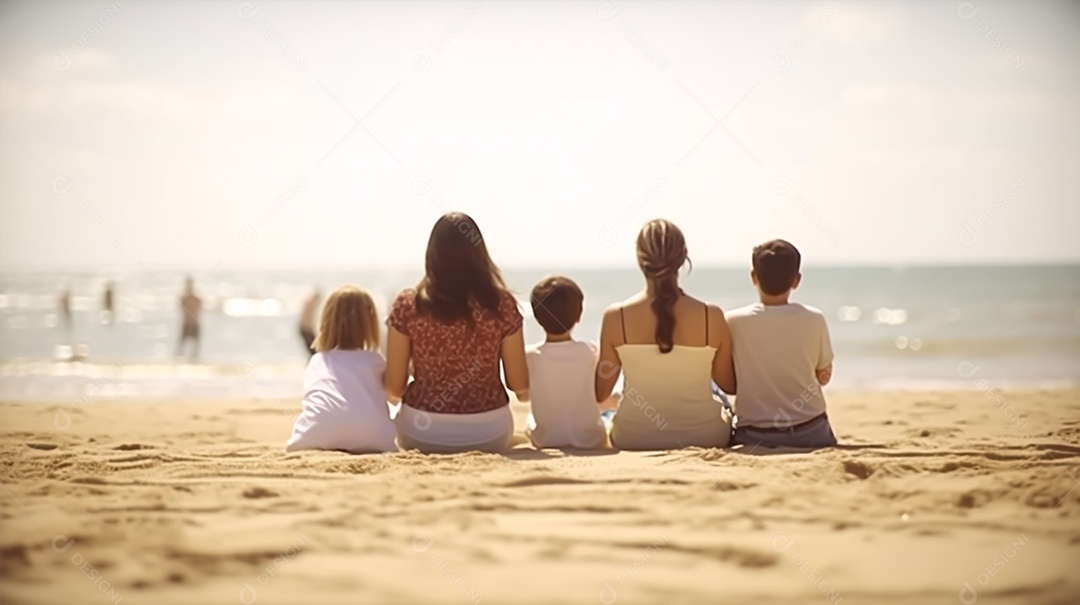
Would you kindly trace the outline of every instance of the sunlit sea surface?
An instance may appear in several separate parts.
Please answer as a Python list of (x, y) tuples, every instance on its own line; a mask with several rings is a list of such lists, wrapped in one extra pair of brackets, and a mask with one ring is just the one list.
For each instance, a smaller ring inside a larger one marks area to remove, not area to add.
[[(195, 364), (174, 357), (181, 324), (178, 303), (185, 273), (152, 271), (95, 273), (0, 272), (0, 401), (68, 401), (80, 398), (170, 399), (196, 397), (292, 398), (298, 395), (306, 356), (297, 327), (302, 300), (317, 286), (326, 290), (342, 284), (357, 284), (372, 292), (384, 312), (397, 291), (416, 282), (420, 274), (405, 271), (235, 272), (221, 270), (193, 274), (204, 305), (201, 355)], [(822, 309), (828, 318), (838, 362), (833, 389), (1006, 388), (1016, 386), (1062, 387), (1080, 384), (1080, 266), (807, 268), (793, 299)], [(637, 270), (577, 269), (566, 271), (586, 292), (585, 313), (574, 333), (578, 339), (597, 340), (602, 309), (636, 292), (644, 283)], [(696, 268), (683, 278), (684, 290), (730, 310), (757, 300), (746, 269)], [(529, 343), (543, 338), (527, 304), (530, 288), (546, 271), (510, 270), (505, 275), (523, 305)], [(102, 289), (106, 280), (114, 281), (116, 317), (103, 312)], [(74, 317), (69, 328), (58, 311), (58, 295), (69, 288)], [(74, 355), (82, 361), (61, 361)]]

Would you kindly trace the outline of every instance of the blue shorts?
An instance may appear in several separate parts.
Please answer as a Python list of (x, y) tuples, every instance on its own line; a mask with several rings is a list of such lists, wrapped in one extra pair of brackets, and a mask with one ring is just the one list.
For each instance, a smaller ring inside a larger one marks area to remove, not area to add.
[(748, 427), (736, 427), (733, 432), (732, 445), (739, 444), (746, 446), (809, 448), (819, 448), (835, 446), (837, 442), (826, 413), (789, 429), (783, 429)]
[(711, 383), (712, 394), (720, 400), (722, 406), (729, 412), (732, 417), (734, 417), (734, 409), (728, 397), (715, 382)]

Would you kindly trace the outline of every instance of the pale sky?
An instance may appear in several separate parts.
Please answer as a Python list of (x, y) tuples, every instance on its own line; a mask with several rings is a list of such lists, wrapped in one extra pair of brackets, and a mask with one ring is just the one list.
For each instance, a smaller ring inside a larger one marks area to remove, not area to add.
[(94, 2), (6, 2), (0, 5), (0, 265), (8, 268), (56, 266), (285, 267), (419, 266), (432, 222), (447, 209), (462, 209), (475, 217), (498, 264), (509, 267), (633, 266), (633, 236), (644, 220), (665, 216), (684, 228), (695, 263), (746, 265), (752, 245), (777, 236), (797, 243), (807, 264), (1080, 262), (1080, 2), (492, 2)]

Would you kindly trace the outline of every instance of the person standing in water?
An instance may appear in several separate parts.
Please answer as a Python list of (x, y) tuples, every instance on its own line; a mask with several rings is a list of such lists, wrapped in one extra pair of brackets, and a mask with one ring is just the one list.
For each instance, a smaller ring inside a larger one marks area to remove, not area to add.
[(189, 275), (185, 282), (185, 291), (180, 300), (180, 305), (182, 313), (182, 331), (177, 350), (177, 357), (183, 356), (185, 351), (187, 342), (192, 340), (192, 352), (189, 358), (196, 359), (199, 353), (200, 333), (200, 318), (202, 307), (202, 299), (195, 293), (193, 280)]
[(115, 311), (114, 290), (112, 280), (106, 280), (104, 287), (102, 305), (102, 323), (111, 325), (114, 321), (115, 317)]
[(305, 301), (301, 311), (299, 322), (299, 328), (300, 334), (309, 357), (314, 354), (313, 344), (316, 338), (316, 326), (318, 325), (319, 305), (321, 297), (320, 291), (317, 287)]
[(58, 299), (58, 306), (60, 321), (64, 328), (70, 330), (72, 326), (71, 297), (71, 293), (69, 288), (65, 287), (60, 293)]

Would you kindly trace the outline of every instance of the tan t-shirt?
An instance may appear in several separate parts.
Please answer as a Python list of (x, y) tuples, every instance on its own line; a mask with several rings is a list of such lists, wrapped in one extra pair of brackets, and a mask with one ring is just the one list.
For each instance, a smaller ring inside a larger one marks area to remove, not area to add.
[(815, 372), (830, 365), (834, 359), (826, 320), (820, 310), (797, 303), (768, 306), (758, 303), (727, 312), (725, 316), (732, 336), (734, 361), (737, 384), (735, 407), (738, 427), (783, 428), (810, 420), (826, 411), (826, 402)]

